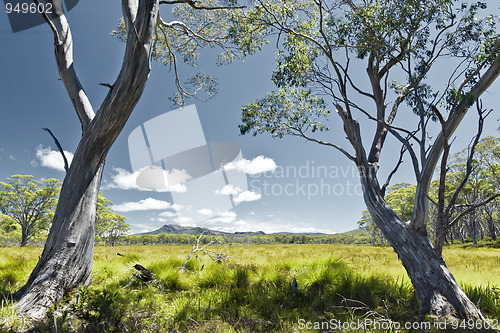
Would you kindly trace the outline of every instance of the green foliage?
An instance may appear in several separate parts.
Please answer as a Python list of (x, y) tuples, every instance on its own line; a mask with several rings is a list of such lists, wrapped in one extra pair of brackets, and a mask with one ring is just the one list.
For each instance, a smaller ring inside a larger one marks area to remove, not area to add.
[(385, 197), (386, 201), (393, 211), (404, 221), (410, 221), (413, 211), (414, 202), (415, 200), (416, 186), (411, 184), (405, 183), (401, 183), (388, 187), (389, 193)]
[[(12, 225), (12, 220), (21, 226), (21, 246), (25, 246), (29, 240), (40, 233), (48, 231), (54, 212), (59, 192), (60, 182), (56, 179), (49, 179), (42, 182), (36, 180), (30, 175), (14, 175), (0, 183), (0, 212), (5, 215), (11, 218), (9, 225)], [(6, 223), (2, 222), (4, 231), (7, 232), (5, 228)], [(8, 227), (9, 231), (14, 231), (13, 227)]]
[[(350, 232), (328, 235), (305, 235), (275, 234), (248, 236), (225, 236), (230, 243), (253, 244), (371, 244), (369, 232), (354, 231)], [(129, 245), (170, 244), (193, 244), (198, 237), (194, 235), (172, 234), (163, 233), (155, 235), (132, 235), (123, 237), (116, 242), (116, 244)]]
[(105, 239), (107, 243), (113, 246), (116, 242), (119, 239), (130, 231), (129, 225), (125, 222), (125, 217), (120, 215), (113, 212), (111, 208), (112, 202), (108, 200), (99, 192), (98, 196), (97, 207), (96, 221), (95, 228), (95, 235), (100, 238)]
[[(12, 245), (20, 242), (23, 247), (29, 241), (37, 243), (44, 242), (45, 234), (50, 227), (57, 202), (61, 184), (57, 179), (49, 179), (42, 182), (36, 180), (30, 175), (15, 175), (0, 183), (0, 245)], [(111, 208), (112, 202), (105, 198), (99, 193), (97, 205), (97, 210), (95, 231), (97, 239), (103, 239), (109, 244), (113, 244), (131, 230), (125, 221), (125, 217), (114, 213)]]
[(362, 217), (358, 223), (359, 228), (361, 228), (367, 230), (371, 235), (371, 244), (374, 245), (384, 244), (387, 242), (380, 229), (374, 222), (368, 210), (364, 210), (362, 213)]
[[(191, 67), (196, 67), (203, 49), (214, 48), (218, 51), (216, 63), (220, 65), (231, 63), (234, 59), (244, 57), (248, 52), (241, 50), (233, 45), (235, 38), (236, 14), (243, 9), (236, 0), (206, 0), (193, 2), (174, 2), (168, 5), (166, 3), (161, 6), (170, 10), (167, 15), (163, 12), (163, 17), (168, 17), (170, 21), (159, 20), (155, 28), (154, 43), (152, 56), (154, 60), (171, 68), (175, 75), (175, 81), (178, 92), (171, 99), (175, 104), (184, 105), (184, 98), (193, 97), (200, 99), (212, 98), (217, 92), (217, 79), (208, 74), (199, 72), (192, 74), (190, 68), (183, 68), (180, 64), (185, 64)], [(126, 41), (126, 24), (122, 19), (117, 29), (112, 32), (113, 36), (123, 41)], [(182, 73), (189, 74), (186, 80), (181, 79)]]
[[(370, 79), (372, 83), (389, 78), (389, 71), (394, 70), (400, 65), (405, 69), (396, 76), (399, 80), (404, 77), (403, 84), (392, 84), (393, 91), (402, 97), (415, 113), (437, 120), (432, 108), (436, 104), (444, 105), (449, 111), (461, 104), (471, 105), (478, 97), (468, 91), (476, 82), (482, 69), (491, 62), (500, 51), (496, 31), (497, 18), (492, 15), (482, 17), (487, 5), (480, 1), (461, 2), (454, 0), (367, 1), (358, 3), (340, 1), (326, 2), (307, 0), (286, 1), (275, 0), (271, 1), (258, 1), (249, 10), (239, 12), (238, 37), (233, 40), (247, 54), (260, 48), (267, 35), (279, 34), (277, 45), (279, 49), (273, 81), (279, 89), (300, 87), (316, 96), (327, 96), (334, 104), (341, 103), (346, 108), (360, 109), (359, 97), (370, 97), (377, 103), (372, 91), (361, 91), (362, 83), (350, 73), (364, 61), (375, 75)], [(284, 134), (292, 134), (292, 130), (280, 131), (280, 127), (289, 123), (269, 116), (276, 107), (274, 103), (263, 103), (267, 98), (243, 108), (242, 133), (258, 133), (269, 132), (278, 137)], [(452, 56), (463, 62), (463, 67), (451, 74), (450, 83), (445, 89), (445, 94), (441, 95), (426, 81), (432, 67), (442, 58)], [(305, 112), (298, 114), (302, 123), (307, 122), (312, 114)], [(452, 84), (462, 81), (463, 85), (458, 91)], [(280, 94), (280, 90), (270, 95)]]
[(305, 90), (294, 88), (283, 88), (275, 92), (269, 93), (267, 97), (249, 105), (243, 107), (242, 125), (239, 125), (241, 134), (251, 133), (255, 135), (267, 132), (271, 133), (275, 137), (281, 138), (286, 135), (295, 135), (298, 133), (304, 133), (328, 130), (328, 128), (319, 121), (323, 118), (324, 119), (330, 114), (326, 109), (325, 102), (320, 98), (314, 96), (310, 90)]

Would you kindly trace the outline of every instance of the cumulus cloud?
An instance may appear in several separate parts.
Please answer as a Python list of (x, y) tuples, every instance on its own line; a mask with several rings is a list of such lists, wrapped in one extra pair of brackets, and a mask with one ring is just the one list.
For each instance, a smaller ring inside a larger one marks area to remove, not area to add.
[(177, 216), (177, 214), (173, 212), (169, 211), (166, 211), (161, 213), (160, 212), (159, 216), (166, 217), (173, 217)]
[(253, 175), (270, 171), (275, 171), (277, 166), (273, 159), (265, 157), (261, 155), (252, 160), (242, 159), (235, 162), (231, 162), (223, 167), (227, 170), (237, 170), (248, 174)]
[(136, 178), (140, 172), (138, 171), (131, 173), (126, 170), (121, 168), (113, 167), (115, 174), (111, 176), (112, 183), (107, 186), (109, 188), (114, 188), (127, 190), (132, 189), (136, 189), (141, 190), (136, 184)]
[(174, 204), (170, 207), (177, 212), (181, 211), (184, 207), (184, 206), (178, 204)]
[(187, 224), (192, 222), (192, 218), (187, 216), (180, 216), (174, 219), (175, 222), (180, 224), (181, 225), (186, 226)]
[(246, 202), (255, 201), (261, 199), (262, 195), (255, 192), (249, 190), (243, 191), (238, 187), (234, 187), (233, 185), (229, 184), (230, 185), (226, 185), (220, 190), (216, 190), (215, 192), (216, 194), (227, 195), (233, 195), (235, 205), (236, 204), (238, 204), (242, 202)]
[(113, 205), (113, 210), (121, 212), (141, 211), (150, 210), (158, 210), (167, 209), (173, 206), (169, 202), (155, 199), (153, 198), (146, 198), (148, 199), (141, 200), (137, 202), (125, 202), (121, 204), (117, 205)]
[(214, 212), (210, 209), (205, 208), (198, 210), (198, 213), (205, 216), (213, 216), (214, 214)]
[(212, 222), (230, 223), (235, 221), (237, 217), (237, 214), (234, 212), (227, 211), (225, 212), (220, 212), (218, 216), (213, 218), (208, 221), (214, 223)]
[(235, 185), (229, 184), (227, 185), (226, 185), (220, 190), (216, 190), (215, 192), (216, 194), (227, 195), (236, 195), (243, 191), (238, 187), (233, 186)]
[[(41, 166), (47, 167), (59, 171), (65, 171), (64, 166), (64, 161), (59, 151), (55, 151), (50, 148), (52, 147), (44, 147), (40, 144), (36, 149), (36, 159), (40, 162)], [(68, 163), (70, 166), (74, 155), (70, 152), (64, 150), (64, 153), (68, 161)]]
[[(143, 169), (133, 172), (132, 173), (124, 169), (116, 167), (113, 167), (113, 172), (115, 172), (111, 177), (111, 184), (107, 185), (106, 188), (115, 189), (131, 190), (131, 189), (135, 190), (148, 191), (148, 190), (138, 186), (136, 182), (139, 175), (143, 170)], [(183, 183), (179, 183), (174, 185), (170, 186), (166, 189), (155, 191), (162, 192), (168, 191), (170, 192), (183, 193), (187, 191), (186, 187)], [(181, 177), (179, 170), (174, 176)], [(188, 176), (182, 175), (183, 178)]]
[(168, 220), (165, 218), (160, 217), (158, 218), (150, 218), (150, 221), (156, 222), (155, 221), (161, 222), (165, 222)]
[(255, 201), (261, 199), (262, 195), (252, 191), (245, 191), (240, 193), (234, 198), (234, 202), (237, 204), (241, 203), (242, 202), (246, 202)]

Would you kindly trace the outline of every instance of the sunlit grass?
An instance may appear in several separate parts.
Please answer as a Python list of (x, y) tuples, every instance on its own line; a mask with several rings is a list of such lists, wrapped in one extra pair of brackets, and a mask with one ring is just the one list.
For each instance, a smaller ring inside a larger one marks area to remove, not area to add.
[[(233, 257), (230, 264), (215, 264), (207, 258), (203, 261), (191, 260), (187, 266), (190, 272), (179, 272), (180, 268), (192, 246), (136, 246), (96, 247), (91, 287), (81, 290), (71, 308), (58, 310), (58, 332), (72, 332), (72, 327), (85, 332), (118, 332), (126, 330), (137, 332), (167, 332), (173, 329), (183, 332), (295, 332), (299, 318), (311, 320), (328, 319), (354, 320), (369, 313), (396, 321), (415, 320), (417, 305), (409, 280), (394, 251), (388, 247), (337, 245), (307, 245), (239, 245), (225, 248)], [(444, 255), (450, 269), (472, 300), (491, 316), (500, 317), (500, 250), (485, 248), (446, 248)], [(14, 312), (9, 300), (10, 293), (16, 290), (26, 281), (42, 250), (38, 247), (22, 248), (0, 248), (0, 290), (3, 302), (0, 311), (0, 331), (16, 324)], [(141, 264), (155, 274), (155, 280), (145, 284), (131, 275), (138, 272), (132, 267), (136, 264)], [(52, 323), (39, 327), (40, 331), (53, 331)], [(298, 284), (297, 290), (290, 289), (294, 276)]]

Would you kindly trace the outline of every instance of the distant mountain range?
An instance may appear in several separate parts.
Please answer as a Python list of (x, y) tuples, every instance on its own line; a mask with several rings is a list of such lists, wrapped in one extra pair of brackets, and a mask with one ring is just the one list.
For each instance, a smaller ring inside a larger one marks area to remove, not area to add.
[[(208, 229), (209, 228), (197, 227), (181, 226), (179, 225), (167, 224), (156, 230), (148, 232), (135, 234), (138, 235), (153, 235), (165, 233), (168, 234), (176, 234), (197, 235), (203, 232), (211, 234), (229, 236), (237, 237), (241, 237), (261, 235), (265, 235), (264, 231), (250, 232), (239, 232), (231, 233)], [(310, 236), (317, 235), (327, 235), (323, 233), (297, 233), (283, 232), (279, 232), (275, 234), (300, 235), (306, 235)]]

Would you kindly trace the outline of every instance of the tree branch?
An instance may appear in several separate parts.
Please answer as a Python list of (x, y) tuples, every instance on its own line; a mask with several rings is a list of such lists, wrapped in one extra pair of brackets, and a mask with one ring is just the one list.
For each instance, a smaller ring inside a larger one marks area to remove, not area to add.
[(380, 191), (382, 197), (385, 197), (385, 192), (394, 174), (396, 173), (400, 166), (403, 162), (403, 156), (407, 149), (406, 146), (403, 145), (400, 151), (400, 154), (399, 159), (396, 165), (387, 178), (386, 181), (382, 187)]
[(69, 166), (68, 161), (63, 150), (63, 149), (58, 140), (55, 136), (50, 129), (46, 128), (41, 128), (44, 130), (48, 132), (49, 134), (53, 139), (64, 161), (64, 168), (66, 172), (68, 172)]
[(132, 16), (130, 10), (130, 8), (126, 5), (125, 0), (121, 0), (123, 6), (123, 10), (129, 22), (129, 24), (132, 28), (137, 39), (138, 42), (139, 40), (139, 36), (133, 21)]
[(86, 129), (95, 115), (92, 106), (79, 80), (74, 67), (73, 54), (73, 44), (71, 31), (63, 10), (62, 0), (48, 0), (48, 2), (53, 4), (53, 9), (57, 19), (52, 21), (45, 15), (44, 17), (54, 34), (55, 42), (54, 46), (55, 50), (55, 56), (60, 77), (65, 86), (72, 103), (82, 125), (82, 131)]
[(189, 0), (162, 0), (158, 2), (160, 3), (158, 4), (187, 4), (193, 8), (193, 9), (210, 10), (234, 9), (242, 9), (247, 7), (245, 6), (202, 6), (198, 5), (199, 1)]
[(447, 231), (464, 216), (471, 212), (472, 211), (484, 205), (485, 205), (494, 200), (498, 197), (500, 197), (500, 193), (498, 193), (483, 201), (479, 203), (471, 205), (466, 210), (461, 213), (450, 222), (446, 228)]
[(413, 217), (411, 227), (424, 233), (426, 227), (428, 203), (427, 196), (433, 174), (440, 156), (443, 151), (445, 141), (447, 141), (455, 131), (461, 122), (470, 107), (468, 99), (477, 100), (490, 86), (497, 78), (500, 74), (500, 55), (498, 55), (491, 65), (481, 77), (468, 94), (468, 98), (466, 98), (454, 109), (450, 113), (445, 125), (445, 130), (439, 133), (430, 150), (422, 170), (420, 181), (418, 182)]
[(342, 153), (350, 160), (354, 162), (356, 161), (355, 157), (353, 156), (344, 149), (337, 145), (332, 143), (322, 141), (308, 136), (300, 129), (294, 129), (300, 134), (296, 134), (299, 136), (304, 138), (308, 141), (314, 142), (323, 145), (332, 147), (336, 149)]
[(484, 115), (479, 101), (476, 102), (478, 108), (479, 120), (477, 133), (470, 148), (469, 155), (467, 159), (466, 168), (465, 174), (461, 182), (457, 188), (445, 211), (445, 214), (448, 215), (454, 206), (457, 199), (462, 190), (466, 185), (471, 173), (472, 173), (473, 165), (472, 165), (475, 152), (476, 148), (478, 144), (483, 130), (484, 120), (489, 114)]

